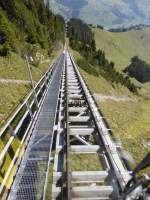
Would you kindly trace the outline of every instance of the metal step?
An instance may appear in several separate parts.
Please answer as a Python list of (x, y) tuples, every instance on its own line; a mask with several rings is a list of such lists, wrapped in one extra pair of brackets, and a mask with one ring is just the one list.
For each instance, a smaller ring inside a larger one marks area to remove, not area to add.
[[(72, 195), (72, 199), (110, 199), (111, 196), (113, 192), (113, 187), (111, 186), (94, 186), (90, 185), (92, 186), (86, 186), (72, 187), (71, 191)], [(59, 196), (61, 192), (61, 188), (60, 187), (56, 187), (53, 183), (52, 189), (53, 193), (52, 191), (52, 200), (55, 199)]]

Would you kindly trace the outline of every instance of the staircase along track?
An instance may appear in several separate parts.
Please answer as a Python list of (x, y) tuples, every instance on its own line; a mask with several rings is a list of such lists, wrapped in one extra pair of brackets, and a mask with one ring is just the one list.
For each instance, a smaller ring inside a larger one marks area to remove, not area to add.
[[(114, 140), (111, 130), (107, 124), (106, 120), (99, 109), (92, 94), (81, 75), (76, 64), (66, 48), (53, 66), (43, 77), (36, 86), (36, 94), (38, 102), (35, 99), (34, 94), (31, 94), (0, 133), (1, 140), (9, 134), (9, 140), (4, 139), (3, 146), (0, 152), (0, 166), (2, 171), (8, 157), (8, 153), (11, 153), (11, 161), (7, 162), (7, 168), (0, 186), (1, 198), (6, 198), (7, 194), (9, 200), (37, 200), (46, 199), (46, 191), (49, 191), (48, 187), (50, 166), (53, 166), (52, 181), (51, 185), (52, 189), (51, 194), (48, 194), (52, 200), (57, 199), (80, 199), (85, 200), (89, 199), (93, 200), (100, 199), (118, 199), (119, 194), (124, 188), (130, 178), (130, 171), (120, 155), (121, 148)], [(8, 180), (14, 164), (17, 169), (10, 189), (8, 187)], [(14, 129), (13, 122), (19, 114), (21, 115)], [(17, 141), (18, 146), (13, 150), (13, 143)], [(87, 163), (82, 169), (82, 161)], [(95, 163), (89, 162), (95, 158)], [(79, 161), (81, 166), (80, 170), (78, 165)], [(56, 153), (52, 156), (52, 150)]]

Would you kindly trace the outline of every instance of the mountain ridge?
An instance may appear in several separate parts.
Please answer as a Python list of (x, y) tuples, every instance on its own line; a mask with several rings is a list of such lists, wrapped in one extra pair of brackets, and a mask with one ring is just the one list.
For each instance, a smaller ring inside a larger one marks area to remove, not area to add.
[(68, 19), (72, 17), (80, 18), (81, 19), (88, 23), (97, 24), (104, 26), (108, 28), (116, 27), (121, 26), (125, 26), (125, 27), (138, 24), (150, 24), (150, 15), (149, 11), (150, 9), (150, 5), (148, 1), (146, 0), (141, 1), (135, 0), (129, 1), (131, 0), (91, 0), (71, 0), (73, 1), (67, 0), (49, 0), (52, 10), (56, 13), (58, 13), (62, 15), (66, 18)]

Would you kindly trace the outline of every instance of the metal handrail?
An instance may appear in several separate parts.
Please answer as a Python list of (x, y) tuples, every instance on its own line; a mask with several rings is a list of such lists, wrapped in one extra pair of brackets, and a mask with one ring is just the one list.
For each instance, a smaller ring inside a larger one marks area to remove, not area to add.
[(70, 158), (70, 145), (69, 130), (68, 132), (69, 126), (69, 122), (68, 118), (69, 120), (68, 105), (68, 74), (67, 61), (67, 57), (66, 60), (66, 67), (65, 65), (66, 74), (65, 85), (66, 89), (65, 87), (66, 93), (65, 91), (66, 95), (66, 108), (65, 115), (66, 127), (65, 127), (66, 129), (65, 133), (66, 131), (66, 173), (67, 179), (66, 183), (67, 191), (67, 200), (73, 199), (70, 197), (72, 196), (71, 193), (71, 173)]
[[(2, 135), (8, 127), (9, 123), (10, 125), (11, 123), (18, 114), (22, 108), (26, 103), (27, 101), (28, 103), (28, 100), (32, 97), (33, 93), (33, 91), (31, 91), (24, 101), (17, 109), (9, 119), (2, 129), (0, 131), (0, 138)], [(41, 78), (38, 82), (35, 87), (35, 91), (41, 83), (44, 78), (50, 73), (51, 69), (54, 64), (53, 62), (52, 66), (51, 64), (49, 68), (47, 71)]]
[[(0, 134), (0, 139), (2, 139), (4, 135), (5, 134), (10, 133), (10, 137), (2, 149), (0, 153), (0, 167), (5, 164), (4, 158), (7, 156), (7, 153), (13, 142), (19, 135), (19, 131), (25, 127), (23, 131), (22, 138), (20, 139), (20, 143), (14, 153), (12, 160), (11, 160), (3, 178), (3, 180), (0, 185), (0, 196), (2, 193), (5, 185), (7, 181), (12, 168), (17, 160), (18, 158), (19, 153), (21, 149), (21, 145), (24, 143), (27, 138), (28, 133), (33, 123), (38, 112), (39, 111), (34, 108), (36, 102), (35, 95), (33, 95), (33, 91), (31, 91), (24, 101), (17, 109), (7, 122), (5, 126), (1, 129)], [(36, 96), (38, 100), (38, 105), (40, 106), (41, 104), (48, 86), (51, 79), (51, 76), (54, 70), (55, 65), (55, 61), (54, 61), (44, 75), (43, 75), (35, 86)], [(15, 125), (14, 129), (13, 126), (15, 124), (13, 124), (17, 117), (19, 117), (20, 118)], [(18, 115), (22, 115), (21, 117)], [(27, 119), (27, 124), (26, 122)]]

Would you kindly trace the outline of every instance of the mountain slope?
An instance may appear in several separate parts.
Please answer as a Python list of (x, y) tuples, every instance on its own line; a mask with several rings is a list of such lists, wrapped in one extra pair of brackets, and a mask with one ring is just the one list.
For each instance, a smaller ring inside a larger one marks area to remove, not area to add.
[(14, 51), (18, 53), (22, 51), (21, 47), (23, 48), (27, 43), (32, 45), (35, 44), (39, 44), (41, 48), (49, 50), (52, 47), (53, 43), (63, 38), (64, 21), (60, 16), (56, 16), (50, 11), (48, 7), (47, 8), (42, 0), (32, 0), (28, 1), (24, 0), (1, 0), (0, 3), (0, 56), (7, 56), (10, 51)]
[(101, 30), (96, 28), (93, 29), (93, 30), (95, 34), (95, 37), (97, 49), (99, 48), (104, 50), (108, 59), (114, 61), (116, 65), (116, 67), (120, 70), (124, 69), (129, 63), (131, 58), (137, 55), (138, 56), (142, 59), (150, 63), (150, 59), (149, 55), (150, 49), (150, 30), (149, 28), (141, 30), (136, 30), (138, 31), (133, 30), (125, 32), (114, 32), (116, 33)]
[(141, 0), (143, 1), (135, 0), (83, 0), (49, 0), (52, 8), (56, 13), (59, 13), (68, 18), (73, 17), (81, 18), (82, 19), (88, 23), (99, 24), (100, 24), (107, 27), (123, 26), (122, 25), (128, 26), (132, 24), (140, 24), (138, 23), (146, 24), (150, 24), (150, 5), (148, 0)]
[[(64, 21), (62, 17), (54, 15), (44, 4), (43, 0), (0, 0), (0, 128), (5, 123), (7, 119), (10, 115), (16, 108), (24, 98), (31, 89), (30, 84), (24, 84), (23, 81), (28, 82), (29, 78), (27, 67), (26, 65), (25, 54), (29, 54), (33, 59), (31, 66), (33, 78), (36, 83), (44, 73), (45, 73), (53, 59), (57, 56), (61, 47), (60, 43), (62, 43), (64, 39)], [(18, 84), (13, 81), (15, 79), (19, 80), (21, 84)], [(12, 80), (13, 84), (9, 83), (9, 79)], [(1, 80), (5, 80), (4, 84)]]

